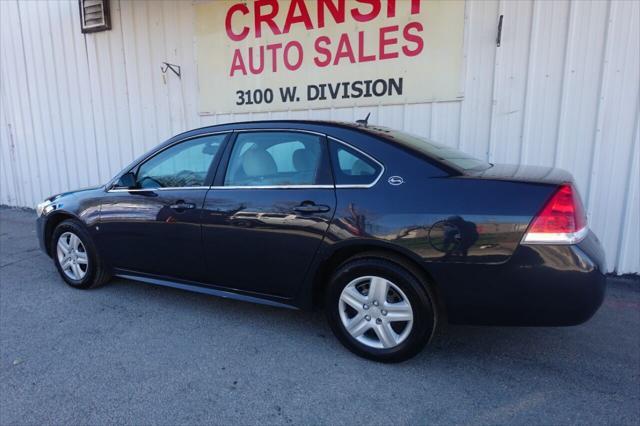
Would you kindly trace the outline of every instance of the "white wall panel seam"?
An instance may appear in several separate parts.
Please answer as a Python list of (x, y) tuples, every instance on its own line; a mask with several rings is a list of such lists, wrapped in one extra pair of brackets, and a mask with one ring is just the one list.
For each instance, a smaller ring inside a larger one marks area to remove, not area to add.
[[(0, 111), (7, 128), (6, 132), (8, 137), (6, 147), (9, 157), (8, 161), (16, 170), (12, 170), (12, 178), (15, 195), (16, 203), (24, 205), (27, 205), (23, 198), (23, 192), (19, 185), (22, 175), (19, 162), (16, 158), (15, 153), (15, 146), (12, 139), (12, 135), (15, 131), (16, 121), (13, 117), (14, 109), (10, 109), (6, 97), (8, 96), (7, 91), (11, 89), (8, 83), (7, 71), (5, 67), (0, 67), (0, 77), (2, 80), (2, 90), (0, 90)], [(4, 48), (0, 52), (0, 59), (3, 65), (9, 63), (4, 55), (6, 52)], [(0, 31), (5, 25), (0, 20)], [(0, 18), (3, 16), (0, 13)]]
[[(80, 28), (79, 20), (74, 19), (74, 9), (69, 1), (67, 4), (67, 22), (71, 22), (71, 42), (73, 49), (75, 80), (75, 88), (79, 97), (75, 100), (78, 104), (79, 119), (81, 124), (81, 132), (84, 142), (73, 147), (77, 151), (82, 151), (82, 155), (78, 154), (78, 158), (83, 157), (81, 163), (87, 165), (91, 164), (89, 146), (93, 147), (96, 143), (95, 128), (95, 122), (92, 108), (89, 100), (89, 107), (85, 109), (86, 101), (86, 96), (83, 96), (83, 88), (89, 81), (89, 91), (85, 91), (84, 93), (90, 92), (90, 77), (88, 71), (88, 67), (83, 70), (82, 65), (88, 63), (87, 52), (84, 37), (73, 37)], [(92, 180), (89, 167), (80, 168), (76, 167), (75, 172), (80, 175), (80, 169), (84, 169), (85, 183), (87, 186), (91, 184)], [(82, 45), (79, 49), (78, 45), (79, 41)], [(86, 79), (82, 79), (82, 75), (86, 75)], [(84, 59), (81, 64), (79, 59)], [(88, 144), (90, 140), (94, 144)], [(83, 45), (86, 49), (81, 49)], [(96, 168), (100, 166), (96, 163)], [(79, 18), (79, 9), (77, 12)]]
[[(29, 178), (34, 177), (36, 182), (30, 179), (31, 195), (30, 200), (30, 205), (34, 204), (42, 189), (43, 181), (41, 173), (44, 171), (40, 166), (39, 156), (37, 146), (38, 145), (29, 147), (28, 143), (25, 150), (27, 153), (31, 152), (29, 148), (33, 149), (34, 155), (31, 157), (35, 159), (36, 172), (34, 172), (30, 161), (27, 162), (29, 173)], [(25, 46), (20, 8), (20, 3), (16, 0), (16, 4), (18, 17), (18, 21), (21, 49), (22, 64), (24, 68), (25, 86), (27, 93), (26, 100), (28, 111), (30, 112), (34, 111), (31, 102), (31, 93)], [(33, 114), (30, 113), (27, 118), (31, 131), (32, 141), (35, 145), (37, 138)], [(38, 189), (33, 186), (37, 181)], [(24, 113), (24, 103), (21, 109)]]
[(558, 160), (560, 148), (565, 143), (563, 138), (564, 134), (563, 130), (567, 115), (568, 93), (567, 85), (570, 76), (569, 69), (569, 59), (572, 52), (570, 48), (573, 42), (575, 35), (575, 23), (576, 17), (575, 2), (569, 2), (569, 14), (567, 35), (565, 41), (563, 65), (563, 76), (561, 80), (561, 94), (559, 110), (559, 117), (556, 132), (553, 162), (554, 167), (558, 167)]
[[(95, 78), (92, 76), (89, 55), (89, 50), (88, 46), (87, 35), (83, 33), (82, 38), (84, 45), (84, 50), (86, 62), (86, 69), (89, 85), (89, 103), (92, 126), (91, 126), (93, 134), (93, 140), (96, 145), (98, 144), (98, 133), (94, 99), (92, 95), (93, 91), (92, 90)], [(98, 178), (99, 180), (102, 175), (101, 170), (102, 170), (99, 151), (96, 146), (95, 153), (95, 161)], [(87, 157), (87, 166), (92, 161)]]
[(531, 98), (532, 100), (531, 92), (533, 76), (532, 67), (532, 61), (535, 55), (537, 43), (538, 24), (540, 12), (540, 2), (533, 2), (530, 30), (528, 52), (526, 71), (526, 81), (524, 95), (524, 99), (522, 115), (522, 119), (519, 137), (519, 159), (518, 164), (524, 164), (527, 152), (527, 140), (526, 136), (529, 132), (528, 131), (531, 111)]
[(613, 29), (612, 20), (612, 12), (615, 3), (611, 0), (609, 0), (606, 18), (607, 25), (606, 26), (604, 50), (600, 74), (600, 85), (598, 99), (596, 118), (596, 124), (592, 141), (593, 146), (590, 164), (590, 174), (587, 186), (588, 190), (586, 201), (586, 207), (589, 212), (593, 211), (594, 181), (597, 176), (596, 169), (596, 165), (599, 160), (600, 152), (602, 129), (604, 114), (603, 107), (606, 87), (606, 77), (609, 61), (609, 56), (611, 53), (611, 33)]
[[(625, 240), (625, 226), (631, 210), (630, 201), (632, 199), (631, 189), (633, 188), (632, 181), (634, 179), (639, 179), (639, 176), (633, 176), (633, 164), (638, 154), (638, 135), (640, 131), (640, 93), (638, 93), (636, 103), (635, 114), (636, 118), (635, 122), (634, 139), (631, 154), (628, 159), (628, 169), (626, 182), (624, 182), (625, 188), (623, 192), (625, 194), (624, 207), (622, 212), (622, 216), (620, 220), (618, 234), (618, 244), (615, 257), (617, 261), (615, 269), (617, 270), (619, 266), (619, 260), (621, 256), (623, 244)], [(632, 232), (632, 228), (627, 231)], [(636, 243), (640, 246), (640, 241)]]

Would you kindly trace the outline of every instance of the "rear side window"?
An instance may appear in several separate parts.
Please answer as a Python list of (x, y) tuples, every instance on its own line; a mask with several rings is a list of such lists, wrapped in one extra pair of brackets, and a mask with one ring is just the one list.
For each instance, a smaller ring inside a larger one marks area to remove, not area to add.
[(382, 127), (371, 127), (366, 130), (372, 133), (395, 141), (414, 150), (421, 152), (432, 158), (433, 158), (457, 169), (464, 171), (470, 170), (479, 171), (492, 167), (493, 165), (456, 149), (442, 145), (418, 136)]
[(337, 185), (369, 185), (374, 183), (382, 171), (382, 166), (367, 156), (347, 146), (337, 142), (331, 141), (330, 144), (331, 156), (334, 167), (335, 181)]
[(281, 186), (330, 184), (330, 177), (327, 173), (325, 147), (324, 139), (316, 135), (293, 132), (253, 132), (239, 133), (235, 142), (225, 177), (225, 186)]

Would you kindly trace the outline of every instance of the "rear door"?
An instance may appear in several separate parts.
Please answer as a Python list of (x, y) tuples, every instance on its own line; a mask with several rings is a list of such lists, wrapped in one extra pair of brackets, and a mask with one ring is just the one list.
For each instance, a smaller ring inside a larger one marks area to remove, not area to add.
[(205, 267), (208, 282), (215, 285), (253, 292), (284, 297), (294, 296), (316, 254), (335, 211), (336, 199), (325, 136), (302, 131), (281, 131), (257, 130), (238, 132), (226, 153), (216, 178), (216, 185), (208, 192), (204, 203), (203, 232)]

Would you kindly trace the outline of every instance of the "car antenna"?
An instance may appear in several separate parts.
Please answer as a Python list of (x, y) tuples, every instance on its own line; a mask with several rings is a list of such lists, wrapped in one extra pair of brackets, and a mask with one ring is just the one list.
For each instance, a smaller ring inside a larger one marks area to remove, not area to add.
[(367, 127), (368, 123), (368, 119), (369, 119), (371, 113), (369, 112), (365, 118), (365, 119), (356, 120), (356, 123), (365, 127)]

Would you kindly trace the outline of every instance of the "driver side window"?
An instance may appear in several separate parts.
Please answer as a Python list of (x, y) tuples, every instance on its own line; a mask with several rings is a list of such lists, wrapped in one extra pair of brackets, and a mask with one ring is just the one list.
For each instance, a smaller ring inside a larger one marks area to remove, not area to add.
[(208, 171), (227, 134), (218, 134), (192, 139), (173, 146), (159, 153), (139, 166), (136, 178), (136, 184), (140, 188), (196, 187), (204, 185)]

